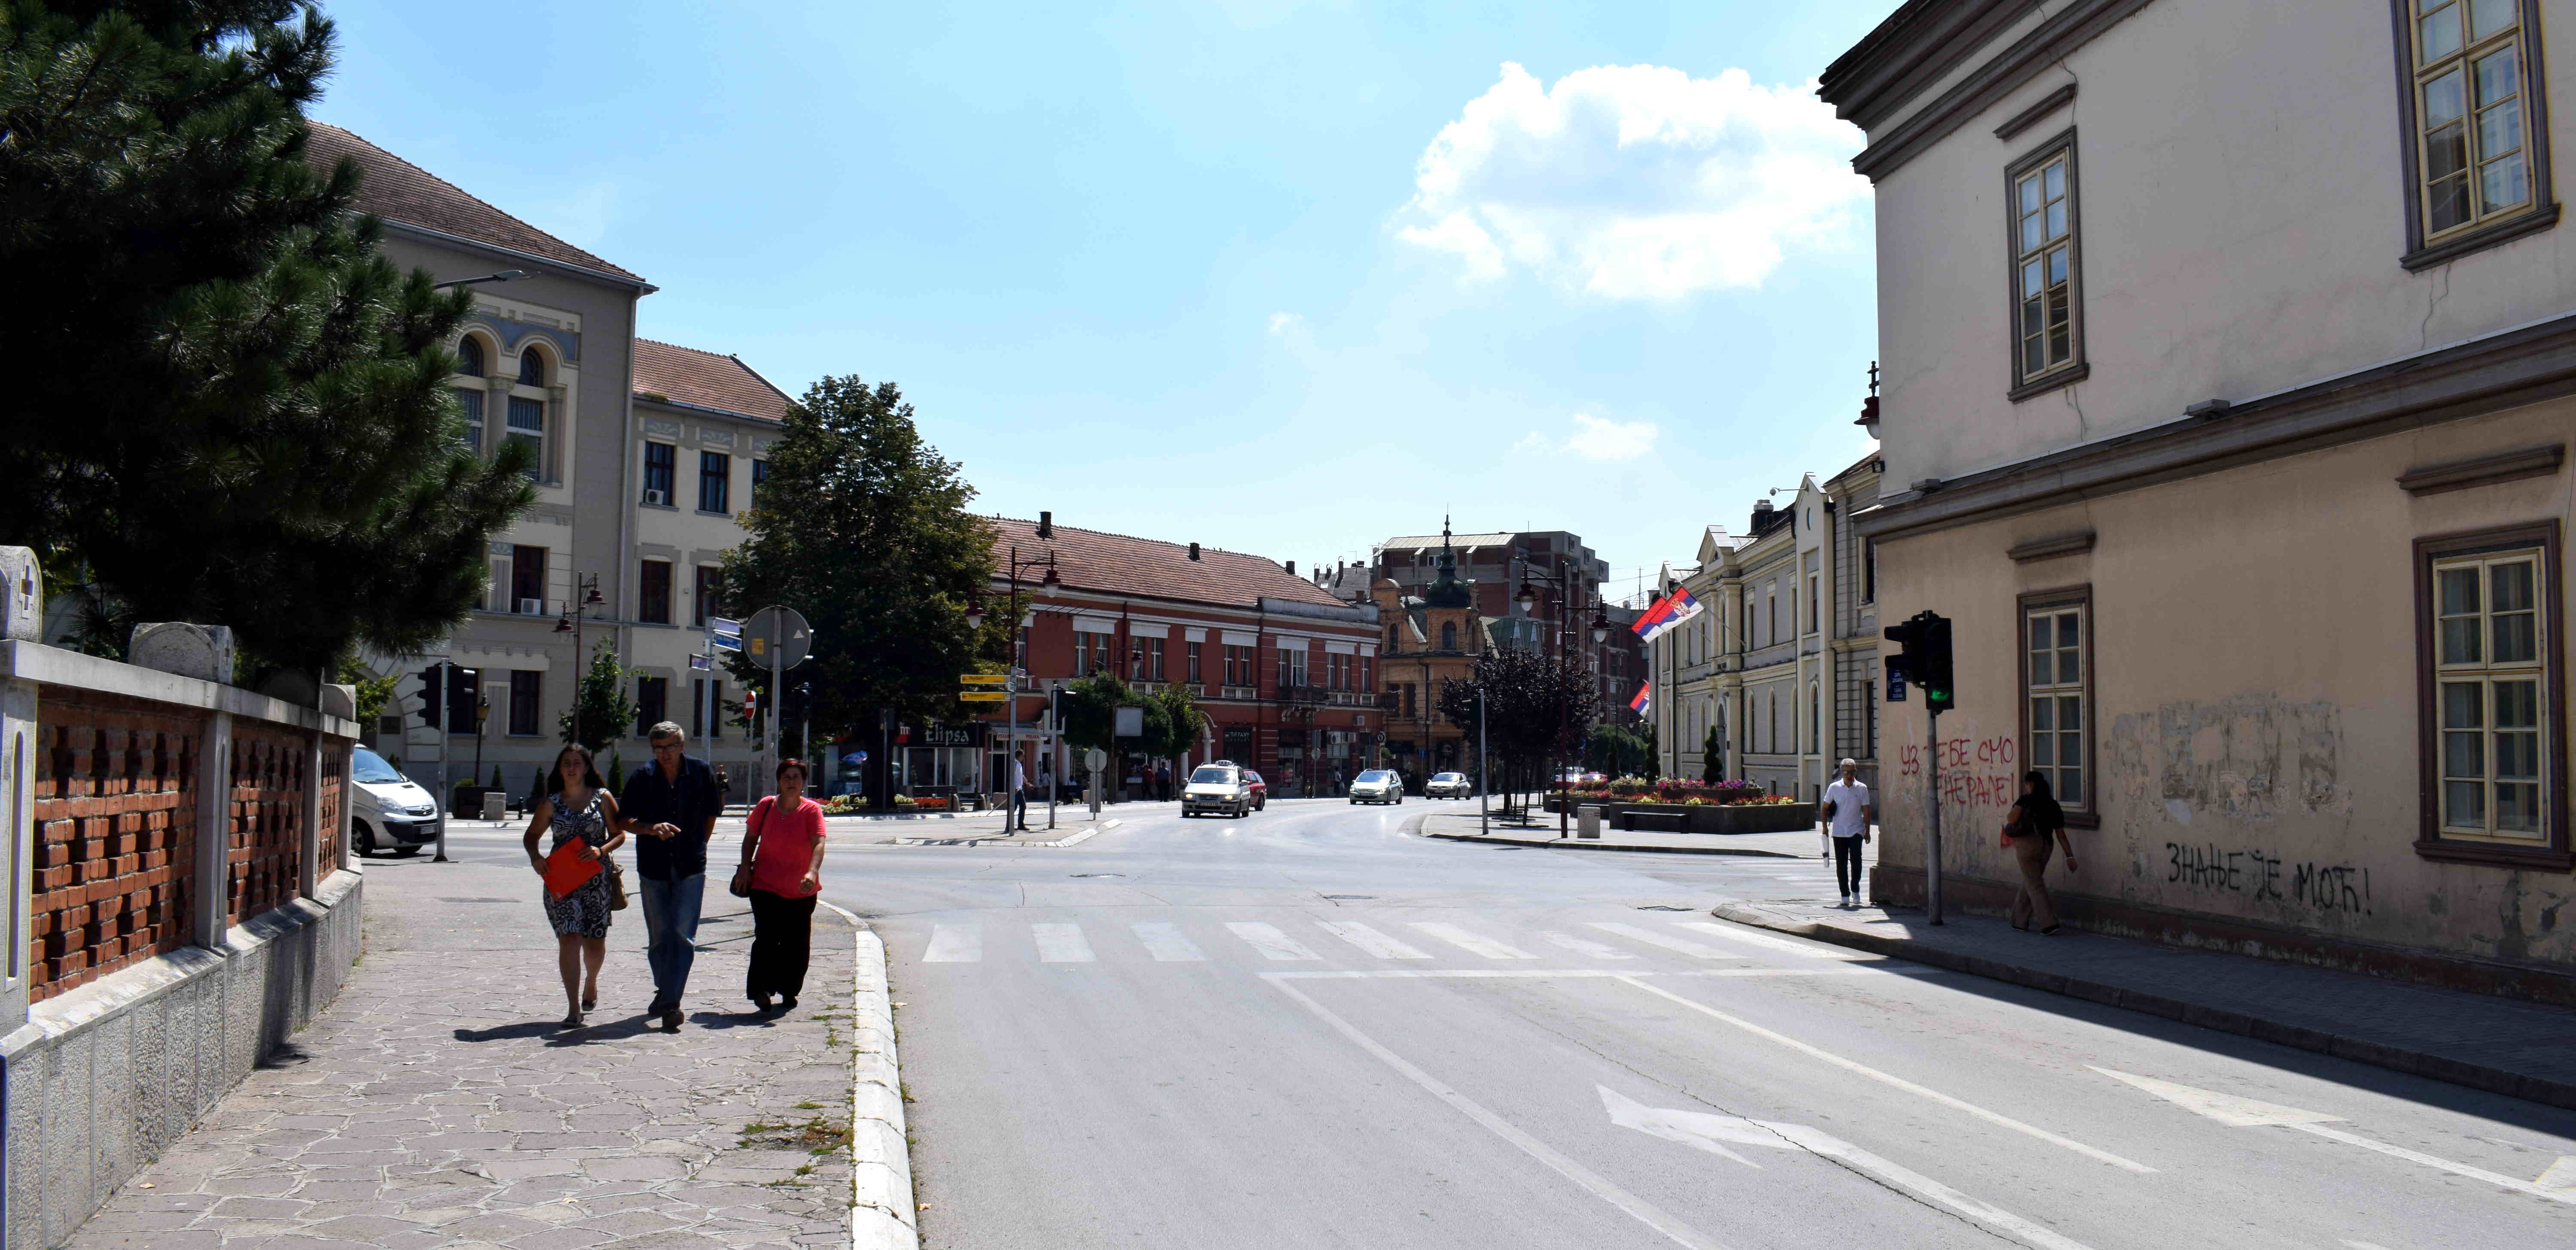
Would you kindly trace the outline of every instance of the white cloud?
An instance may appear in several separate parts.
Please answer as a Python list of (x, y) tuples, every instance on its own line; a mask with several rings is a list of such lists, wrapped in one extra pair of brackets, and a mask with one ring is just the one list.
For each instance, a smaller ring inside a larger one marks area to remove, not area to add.
[(1500, 81), (1441, 130), (1417, 162), (1417, 189), (1398, 234), (1409, 243), (1459, 256), (1470, 279), (1490, 279), (1515, 266), (1608, 298), (1669, 300), (1712, 289), (1757, 286), (1794, 250), (1844, 247), (1865, 215), (1870, 185), (1848, 167), (1863, 137), (1814, 97), (1812, 84), (1757, 87), (1740, 68), (1704, 80), (1656, 66), (1594, 67), (1567, 75), (1549, 89), (1517, 64), (1505, 63)]
[(1660, 432), (1659, 427), (1651, 422), (1620, 423), (1584, 414), (1577, 414), (1572, 418), (1577, 432), (1562, 445), (1562, 450), (1594, 460), (1621, 460), (1635, 458), (1650, 451)]
[(1303, 317), (1291, 312), (1281, 311), (1272, 313), (1268, 320), (1268, 331), (1275, 336), (1285, 336), (1304, 327), (1305, 321)]

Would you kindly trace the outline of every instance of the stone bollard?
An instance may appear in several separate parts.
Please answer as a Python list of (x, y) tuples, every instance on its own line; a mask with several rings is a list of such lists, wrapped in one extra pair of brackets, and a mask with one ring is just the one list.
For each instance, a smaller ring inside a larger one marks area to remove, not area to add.
[(133, 628), (128, 649), (129, 664), (207, 681), (230, 684), (235, 674), (235, 644), (230, 627), (179, 622), (142, 623)]
[(40, 565), (31, 548), (0, 545), (0, 640), (38, 642), (42, 641), (44, 600)]

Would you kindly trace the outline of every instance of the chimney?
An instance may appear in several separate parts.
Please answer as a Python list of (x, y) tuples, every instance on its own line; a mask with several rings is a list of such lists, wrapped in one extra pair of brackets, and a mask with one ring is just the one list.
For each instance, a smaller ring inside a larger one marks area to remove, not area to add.
[(1042, 538), (1050, 538), (1054, 536), (1051, 511), (1040, 511), (1036, 532), (1036, 536)]
[(1296, 575), (1296, 562), (1292, 560), (1285, 562), (1285, 571), (1290, 575)]
[(1188, 545), (1188, 558), (1193, 561), (1201, 560), (1201, 551), (1200, 544), (1194, 541)]

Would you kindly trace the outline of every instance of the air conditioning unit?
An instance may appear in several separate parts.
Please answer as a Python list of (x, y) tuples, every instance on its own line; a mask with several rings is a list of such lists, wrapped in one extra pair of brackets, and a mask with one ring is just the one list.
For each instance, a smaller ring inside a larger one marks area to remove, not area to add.
[(535, 616), (544, 614), (544, 600), (535, 598), (522, 598), (517, 601), (518, 614)]
[(669, 506), (668, 492), (661, 490), (649, 489), (644, 491), (644, 502), (649, 505), (656, 506)]

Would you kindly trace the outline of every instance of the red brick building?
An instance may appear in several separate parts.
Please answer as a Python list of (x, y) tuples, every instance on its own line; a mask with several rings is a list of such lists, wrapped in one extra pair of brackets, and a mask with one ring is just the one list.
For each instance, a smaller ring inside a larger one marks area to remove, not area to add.
[[(1013, 559), (1019, 562), (1017, 585), (1027, 624), (1019, 648), (1034, 691), (1020, 696), (1018, 750), (1032, 780), (1075, 780), (1080, 765), (1060, 746), (1048, 760), (1032, 727), (1044, 709), (1044, 689), (1105, 668), (1144, 690), (1186, 682), (1210, 720), (1208, 731), (1174, 766), (1176, 774), (1210, 759), (1230, 759), (1260, 771), (1277, 797), (1319, 794), (1378, 759), (1383, 727), (1376, 696), (1377, 608), (1344, 603), (1284, 565), (1264, 557), (1056, 525), (1045, 512), (1036, 521), (994, 518), (996, 575), (986, 610), (1008, 612)], [(980, 734), (988, 760), (998, 763), (1007, 750), (1007, 717), (997, 712)], [(1050, 560), (1060, 586), (1042, 586)]]

